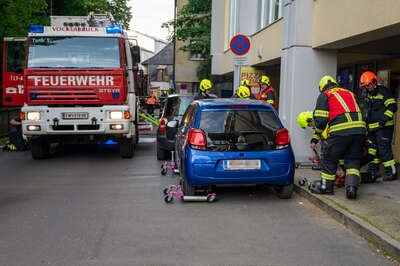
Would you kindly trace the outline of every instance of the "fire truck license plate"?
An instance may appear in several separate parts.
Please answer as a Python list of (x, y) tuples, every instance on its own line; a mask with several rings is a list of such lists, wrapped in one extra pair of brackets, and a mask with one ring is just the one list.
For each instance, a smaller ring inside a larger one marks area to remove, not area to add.
[(88, 113), (86, 112), (64, 112), (66, 113), (62, 113), (62, 119), (70, 120), (77, 119), (88, 119)]

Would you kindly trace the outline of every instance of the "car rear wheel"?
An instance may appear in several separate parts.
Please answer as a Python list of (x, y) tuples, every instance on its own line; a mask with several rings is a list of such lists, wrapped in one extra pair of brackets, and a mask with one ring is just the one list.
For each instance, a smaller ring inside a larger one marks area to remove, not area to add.
[(158, 145), (157, 146), (157, 160), (166, 160), (167, 158), (167, 151), (163, 149)]
[(195, 194), (195, 188), (188, 183), (186, 179), (187, 178), (182, 178), (182, 184), (185, 196), (194, 196)]
[(293, 184), (289, 184), (289, 185), (276, 186), (275, 189), (275, 191), (278, 197), (282, 199), (287, 199), (291, 198), (293, 191)]

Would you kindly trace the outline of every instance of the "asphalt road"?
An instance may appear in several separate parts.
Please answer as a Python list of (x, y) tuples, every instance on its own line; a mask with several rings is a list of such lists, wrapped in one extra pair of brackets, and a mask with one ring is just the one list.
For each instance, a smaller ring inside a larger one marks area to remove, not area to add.
[(391, 265), (386, 259), (378, 254), (359, 237), (331, 219), (304, 199), (296, 195), (290, 200), (280, 200), (267, 189), (249, 188), (221, 188), (217, 190), (219, 201), (214, 203), (184, 203), (176, 201), (172, 204), (163, 203), (161, 190), (165, 185), (177, 182), (175, 177), (159, 175), (160, 166), (155, 157), (155, 145), (148, 138), (146, 142), (138, 144), (134, 159), (121, 159), (116, 151), (109, 148), (85, 147), (64, 152), (59, 151), (51, 159), (40, 161), (32, 160), (29, 152), (5, 152), (0, 154), (0, 265), (169, 265)]

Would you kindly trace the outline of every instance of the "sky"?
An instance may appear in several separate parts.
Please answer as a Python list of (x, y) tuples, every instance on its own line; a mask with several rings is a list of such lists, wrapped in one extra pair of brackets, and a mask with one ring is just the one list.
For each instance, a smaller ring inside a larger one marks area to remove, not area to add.
[(130, 26), (131, 30), (136, 30), (143, 33), (166, 40), (168, 35), (168, 29), (161, 29), (161, 24), (170, 20), (174, 18), (174, 0), (130, 0), (130, 5), (132, 8), (132, 18)]

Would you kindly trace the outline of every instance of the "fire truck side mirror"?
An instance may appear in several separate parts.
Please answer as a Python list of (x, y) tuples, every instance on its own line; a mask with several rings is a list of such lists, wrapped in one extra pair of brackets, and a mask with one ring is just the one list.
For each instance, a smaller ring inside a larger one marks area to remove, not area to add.
[(138, 46), (132, 46), (130, 47), (132, 59), (134, 63), (140, 63), (141, 60), (140, 55), (140, 47)]

